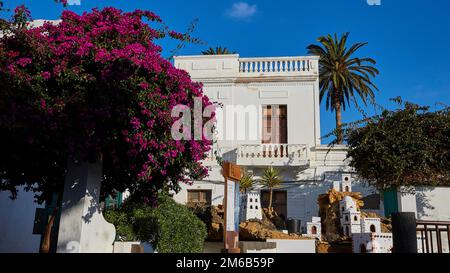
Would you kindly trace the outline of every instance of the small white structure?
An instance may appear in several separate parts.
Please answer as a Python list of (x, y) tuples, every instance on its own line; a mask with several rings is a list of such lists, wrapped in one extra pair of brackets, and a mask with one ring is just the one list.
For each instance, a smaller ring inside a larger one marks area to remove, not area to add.
[(357, 207), (356, 202), (350, 196), (346, 196), (344, 199), (339, 202), (339, 208), (341, 217), (340, 220), (341, 226), (343, 230), (344, 235), (349, 236), (356, 233), (381, 233), (381, 222), (380, 218), (363, 218), (360, 212)]
[(319, 217), (312, 217), (312, 221), (306, 223), (306, 234), (302, 234), (304, 235), (302, 236), (315, 238), (321, 239), (321, 218)]
[(344, 199), (339, 202), (339, 207), (341, 214), (346, 211), (351, 212), (358, 212), (358, 208), (355, 201), (354, 201), (352, 197), (348, 196), (345, 196)]
[(392, 248), (393, 244), (392, 235), (391, 233), (380, 233), (376, 234), (372, 233), (357, 233), (352, 235), (352, 243), (353, 253), (392, 253)]
[(361, 232), (364, 233), (381, 233), (381, 222), (380, 218), (362, 218), (361, 221)]
[(361, 217), (359, 212), (352, 212), (346, 211), (342, 214), (341, 221), (341, 225), (343, 229), (344, 235), (349, 236), (350, 236), (354, 233), (360, 233), (361, 231), (361, 221), (360, 217)]
[(350, 174), (342, 174), (341, 189), (342, 192), (352, 192), (352, 179)]
[(344, 235), (349, 236), (354, 233), (361, 233), (361, 217), (356, 204), (352, 197), (348, 196), (345, 196), (344, 199), (339, 202), (339, 209), (341, 218), (340, 219), (341, 226), (343, 230)]
[(342, 173), (340, 176), (339, 180), (336, 181), (332, 181), (332, 188), (337, 191), (340, 192), (352, 192), (352, 179), (351, 174), (346, 173)]
[(260, 191), (251, 191), (245, 194), (241, 195), (241, 199), (240, 222), (244, 222), (251, 219), (255, 219), (262, 220), (262, 212), (260, 196)]

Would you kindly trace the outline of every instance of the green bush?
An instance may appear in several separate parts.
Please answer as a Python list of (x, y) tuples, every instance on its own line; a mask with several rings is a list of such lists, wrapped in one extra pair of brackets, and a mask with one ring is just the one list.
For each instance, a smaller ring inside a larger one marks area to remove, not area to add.
[(151, 243), (158, 253), (191, 253), (202, 252), (204, 241), (207, 235), (206, 226), (198, 217), (185, 206), (177, 203), (169, 196), (163, 195), (158, 198), (158, 207), (154, 208), (149, 205), (144, 204), (131, 199), (125, 202), (120, 209), (114, 209), (105, 211), (105, 219), (116, 226), (117, 235), (124, 241), (141, 241)]

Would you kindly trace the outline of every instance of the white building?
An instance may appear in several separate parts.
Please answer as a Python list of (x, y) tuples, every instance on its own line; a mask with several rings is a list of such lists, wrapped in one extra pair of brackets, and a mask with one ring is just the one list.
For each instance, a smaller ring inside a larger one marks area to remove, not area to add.
[(306, 234), (303, 234), (304, 237), (309, 237), (321, 239), (321, 218), (319, 217), (312, 217), (312, 218), (311, 222), (307, 222), (306, 225)]
[(245, 194), (241, 194), (241, 200), (240, 221), (244, 222), (248, 220), (255, 219), (262, 220), (262, 209), (261, 205), (260, 192), (258, 191), (250, 191)]
[[(187, 71), (194, 81), (203, 82), (205, 95), (221, 106), (217, 108), (217, 128), (214, 149), (204, 163), (210, 170), (209, 176), (202, 181), (195, 181), (192, 186), (182, 185), (182, 190), (173, 197), (180, 203), (186, 203), (202, 192), (204, 196), (210, 196), (210, 200), (203, 200), (214, 205), (223, 204), (223, 180), (217, 160), (216, 155), (242, 166), (253, 173), (257, 180), (267, 166), (273, 166), (279, 169), (284, 181), (283, 186), (274, 191), (273, 204), (278, 214), (284, 217), (301, 220), (302, 226), (306, 229), (306, 223), (314, 216), (318, 216), (317, 197), (333, 187), (333, 182), (339, 182), (346, 191), (356, 190), (366, 195), (375, 193), (374, 189), (366, 187), (357, 181), (351, 184), (352, 170), (347, 166), (346, 155), (346, 146), (338, 145), (332, 148), (321, 144), (319, 100), (319, 82), (318, 57), (241, 58), (237, 55), (204, 55), (200, 56), (183, 56), (175, 57), (175, 66)], [(268, 195), (266, 189), (261, 189), (261, 202), (263, 207), (267, 207)]]

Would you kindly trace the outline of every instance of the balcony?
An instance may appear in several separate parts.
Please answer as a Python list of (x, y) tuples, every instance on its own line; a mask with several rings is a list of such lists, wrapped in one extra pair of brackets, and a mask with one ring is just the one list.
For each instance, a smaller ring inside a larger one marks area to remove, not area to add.
[(276, 57), (272, 58), (239, 58), (239, 76), (244, 77), (253, 77), (276, 76), (287, 76), (310, 75), (317, 75), (318, 71), (318, 59), (315, 57)]
[(319, 57), (314, 56), (277, 57), (240, 58), (238, 54), (231, 54), (229, 55), (207, 55), (185, 56), (179, 56), (175, 57), (175, 66), (188, 72), (194, 80), (205, 82), (213, 82), (228, 79), (239, 81), (268, 80), (278, 79), (283, 77), (288, 78), (302, 78), (312, 80), (317, 80), (319, 73)]
[(249, 145), (240, 145), (237, 150), (237, 164), (243, 166), (309, 166), (309, 149), (307, 145), (301, 144), (251, 144)]

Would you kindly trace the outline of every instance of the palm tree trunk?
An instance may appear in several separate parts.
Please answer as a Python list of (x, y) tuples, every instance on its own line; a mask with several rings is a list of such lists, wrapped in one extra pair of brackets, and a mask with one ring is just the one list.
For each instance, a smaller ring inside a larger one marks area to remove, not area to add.
[(335, 103), (335, 112), (336, 126), (336, 130), (337, 144), (341, 144), (343, 143), (343, 139), (342, 122), (342, 114), (341, 105), (339, 101), (338, 101), (336, 102)]
[(270, 214), (272, 211), (272, 202), (273, 194), (273, 190), (271, 187), (269, 190), (269, 204), (268, 209)]

